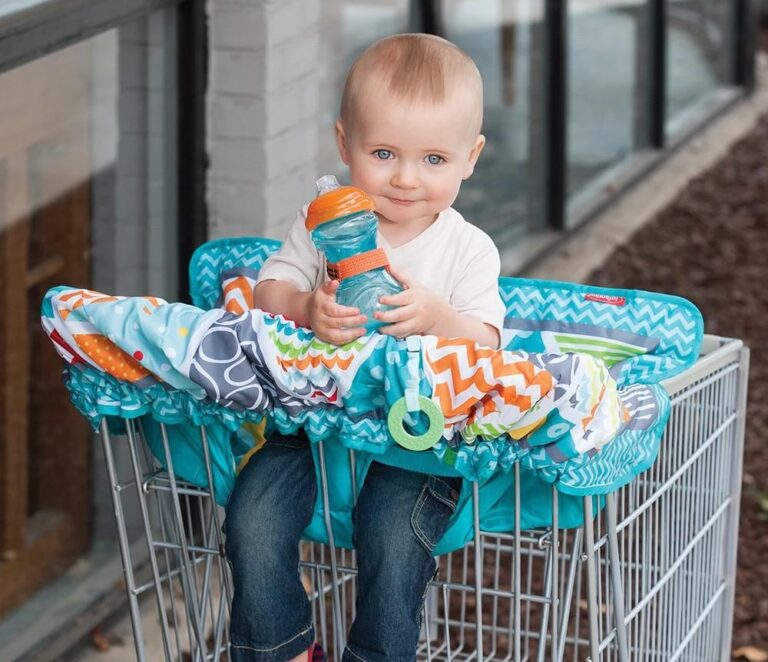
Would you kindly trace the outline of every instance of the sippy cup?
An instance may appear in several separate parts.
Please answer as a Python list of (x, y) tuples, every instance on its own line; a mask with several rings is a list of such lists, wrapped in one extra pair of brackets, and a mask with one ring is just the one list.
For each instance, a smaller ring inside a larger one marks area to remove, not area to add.
[(326, 175), (317, 180), (318, 197), (308, 206), (306, 226), (315, 245), (325, 256), (328, 275), (340, 283), (335, 297), (340, 304), (357, 308), (368, 318), (364, 326), (369, 332), (385, 324), (372, 316), (375, 311), (383, 311), (390, 308), (379, 303), (379, 297), (400, 292), (404, 289), (388, 272), (389, 263), (385, 251), (376, 246), (378, 220), (373, 210), (374, 206), (371, 198), (361, 190), (351, 186), (341, 187), (333, 175)]

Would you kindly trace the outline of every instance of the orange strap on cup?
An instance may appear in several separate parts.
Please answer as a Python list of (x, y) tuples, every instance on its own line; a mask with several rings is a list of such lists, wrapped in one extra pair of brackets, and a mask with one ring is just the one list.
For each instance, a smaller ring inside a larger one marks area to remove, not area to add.
[(381, 267), (388, 268), (389, 262), (385, 251), (379, 247), (375, 249), (346, 258), (336, 263), (327, 263), (327, 270), (328, 276), (332, 279), (341, 281), (347, 278)]

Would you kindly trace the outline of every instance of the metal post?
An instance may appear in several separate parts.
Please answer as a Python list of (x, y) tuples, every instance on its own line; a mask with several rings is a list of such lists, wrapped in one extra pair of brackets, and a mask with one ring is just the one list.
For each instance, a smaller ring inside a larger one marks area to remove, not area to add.
[(340, 659), (340, 652), (343, 648), (345, 639), (342, 625), (341, 602), (339, 591), (339, 577), (336, 558), (336, 550), (331, 518), (325, 457), (323, 441), (318, 441), (317, 446), (318, 456), (320, 465), (321, 483), (321, 493), (322, 497), (324, 521), (326, 529), (330, 554), (330, 561), (332, 588), (333, 625), (336, 642), (334, 649), (334, 656), (336, 660)]
[(724, 543), (726, 547), (726, 555), (724, 565), (724, 574), (727, 584), (727, 591), (724, 601), (722, 632), (721, 660), (725, 662), (731, 659), (731, 647), (737, 561), (738, 537), (738, 528), (740, 508), (743, 456), (750, 353), (748, 348), (742, 346), (739, 351), (739, 381), (735, 405), (737, 420), (733, 439), (729, 490), (730, 490), (729, 518)]
[(197, 596), (196, 583), (194, 574), (195, 570), (190, 563), (190, 552), (187, 544), (176, 478), (174, 470), (169, 441), (165, 424), (161, 423), (160, 427), (166, 466), (172, 498), (173, 512), (176, 522), (176, 531), (179, 537), (179, 542), (181, 549), (181, 559), (182, 569), (180, 576), (185, 597), (185, 601), (191, 614), (194, 633), (197, 640), (197, 648), (195, 654), (195, 660), (202, 651), (202, 658), (206, 659), (206, 640), (197, 607), (199, 603)]
[[(167, 612), (160, 580), (159, 568), (154, 546), (154, 538), (152, 534), (149, 512), (143, 487), (143, 477), (141, 473), (140, 461), (137, 452), (135, 428), (132, 420), (125, 421), (129, 449), (140, 510), (152, 571), (158, 610), (162, 626), (163, 647), (167, 659), (172, 659), (168, 638), (169, 631), (168, 626)], [(125, 524), (121, 522), (122, 527)]]
[(567, 167), (568, 70), (568, 0), (550, 0), (546, 3), (545, 18), (545, 100), (544, 110), (546, 117), (545, 140), (546, 150), (545, 179), (546, 183), (545, 198), (545, 213), (547, 225), (555, 229), (566, 228)]
[[(208, 490), (210, 497), (215, 529), (216, 540), (219, 552), (220, 561), (225, 560), (225, 545), (222, 534), (222, 523), (219, 517), (211, 466), (210, 451), (205, 426), (199, 426), (204, 455), (208, 485)], [(233, 592), (226, 569), (223, 573), (223, 581), (227, 602), (231, 604)]]
[[(205, 425), (199, 426), (204, 454), (210, 503), (214, 525), (214, 533), (218, 551), (218, 567), (223, 597), (220, 601), (214, 635), (214, 647), (213, 651), (214, 659), (218, 659), (224, 635), (225, 615), (228, 615), (234, 592), (226, 563), (225, 543), (222, 531), (222, 523), (220, 519), (215, 494), (215, 489), (212, 474), (210, 452)], [(213, 609), (210, 617), (214, 618)]]
[(111, 449), (107, 422), (105, 417), (101, 423), (101, 437), (107, 471), (109, 478), (115, 518), (117, 526), (119, 547), (128, 596), (134, 642), (138, 662), (146, 661), (140, 613), (137, 596), (135, 592), (136, 587), (131, 562), (127, 533), (125, 527), (125, 520), (119, 493), (120, 489), (114, 465), (114, 461)]
[(648, 133), (646, 138), (648, 146), (655, 149), (661, 149), (665, 146), (666, 138), (665, 128), (666, 122), (666, 81), (667, 59), (667, 37), (666, 0), (649, 0), (647, 9), (649, 29), (647, 35), (649, 42), (647, 47), (648, 89), (647, 108), (648, 118)]
[(598, 625), (598, 613), (595, 560), (595, 545), (593, 519), (593, 510), (592, 497), (585, 497), (583, 501), (584, 523), (584, 539), (582, 561), (586, 566), (587, 572), (587, 592), (589, 631), (589, 649), (591, 662), (598, 662), (599, 658)]
[(583, 529), (577, 529), (573, 538), (571, 555), (569, 563), (568, 580), (565, 589), (565, 593), (561, 610), (562, 618), (559, 635), (558, 648), (555, 652), (553, 649), (553, 658), (559, 662), (563, 659), (567, 635), (568, 621), (573, 595), (573, 590), (575, 585), (579, 559), (579, 551), (582, 545), (583, 535)]
[(757, 45), (757, 34), (758, 16), (756, 0), (733, 0), (734, 23), (732, 27), (735, 37), (729, 42), (734, 44), (733, 63), (733, 78), (736, 85), (742, 86), (749, 92), (753, 92), (755, 85), (755, 56)]
[(519, 460), (514, 463), (514, 493), (515, 501), (514, 506), (515, 510), (514, 515), (514, 539), (513, 543), (514, 563), (514, 621), (515, 625), (514, 644), (514, 656), (515, 662), (521, 662), (521, 632), (522, 628), (521, 615), (521, 546), (520, 542), (521, 530), (521, 514), (520, 469)]
[(483, 558), (483, 546), (480, 528), (479, 487), (477, 481), (473, 481), (472, 485), (473, 491), (473, 515), (474, 537), (474, 559), (475, 581), (476, 611), (476, 621), (477, 641), (476, 650), (478, 662), (482, 662), (483, 658), (483, 627), (482, 604)]
[(617, 633), (619, 662), (625, 662), (629, 661), (625, 617), (623, 582), (621, 570), (621, 561), (618, 548), (617, 529), (617, 521), (615, 493), (606, 495), (606, 524), (609, 549), (610, 576), (613, 598), (613, 605), (614, 617)]
[(551, 628), (551, 655), (554, 660), (558, 650), (559, 607), (559, 509), (558, 492), (554, 485), (552, 488), (552, 528), (551, 549), (552, 565), (551, 563), (553, 583), (552, 585), (551, 602), (552, 619)]

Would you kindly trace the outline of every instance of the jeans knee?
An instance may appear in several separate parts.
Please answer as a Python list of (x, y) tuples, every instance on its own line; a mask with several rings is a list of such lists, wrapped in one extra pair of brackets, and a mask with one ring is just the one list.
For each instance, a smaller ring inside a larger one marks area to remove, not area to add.
[(232, 560), (236, 560), (240, 554), (249, 559), (287, 552), (290, 557), (293, 546), (298, 544), (301, 534), (311, 520), (317, 491), (312, 460), (309, 447), (290, 447), (285, 445), (290, 439), (282, 438), (277, 443), (269, 444), (251, 460), (238, 477), (232, 496), (226, 510), (225, 528), (227, 553)]

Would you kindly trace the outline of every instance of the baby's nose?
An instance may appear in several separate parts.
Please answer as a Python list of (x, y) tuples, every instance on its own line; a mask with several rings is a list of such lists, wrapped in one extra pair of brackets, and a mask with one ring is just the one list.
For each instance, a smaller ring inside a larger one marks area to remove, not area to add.
[(408, 189), (417, 188), (419, 184), (418, 177), (413, 168), (405, 166), (397, 169), (393, 175), (390, 183), (395, 187), (403, 189)]

